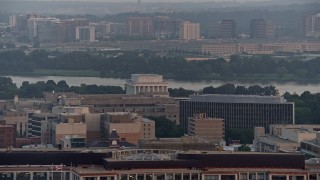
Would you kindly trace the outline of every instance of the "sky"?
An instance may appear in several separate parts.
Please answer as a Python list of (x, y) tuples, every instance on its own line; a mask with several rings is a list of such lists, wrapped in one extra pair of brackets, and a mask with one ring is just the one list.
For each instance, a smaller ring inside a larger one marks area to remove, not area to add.
[[(211, 1), (220, 2), (233, 2), (231, 1), (242, 2), (259, 1), (271, 1), (269, 0), (141, 0), (141, 2), (207, 2)], [(102, 2), (136, 2), (139, 0), (23, 0), (26, 1), (84, 1), (91, 2), (89, 1)], [(9, 1), (11, 0), (6, 0)], [(15, 0), (17, 1), (19, 0)]]

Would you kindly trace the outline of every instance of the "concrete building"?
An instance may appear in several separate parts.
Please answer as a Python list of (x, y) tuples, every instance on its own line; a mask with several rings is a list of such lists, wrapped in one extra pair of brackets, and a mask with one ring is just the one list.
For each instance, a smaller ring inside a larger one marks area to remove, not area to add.
[[(44, 132), (48, 133), (46, 134), (51, 134), (52, 126), (49, 127), (47, 126), (51, 124), (51, 122), (55, 122), (58, 120), (58, 116), (57, 114), (45, 113), (41, 113), (39, 114), (33, 114), (31, 118), (32, 119), (28, 119), (28, 125), (29, 123), (28, 130), (29, 134), (28, 132), (29, 137), (34, 137), (32, 136), (40, 137), (45, 135)], [(51, 137), (46, 138), (42, 138), (43, 142), (44, 140), (44, 139), (48, 139), (49, 142), (50, 140), (51, 142)], [(45, 129), (41, 129), (44, 127), (45, 127)]]
[(305, 124), (301, 125), (279, 124), (271, 124), (269, 130), (270, 130), (269, 134), (265, 134), (264, 128), (260, 127), (255, 127), (255, 136), (254, 143), (256, 151), (265, 152), (297, 152), (300, 147), (300, 142), (305, 141), (315, 140), (319, 129), (320, 129), (320, 125), (311, 125)]
[(60, 20), (56, 18), (32, 18), (28, 19), (28, 34), (29, 40), (33, 41), (46, 42), (57, 42), (58, 38), (57, 33), (57, 26)]
[(126, 90), (126, 94), (148, 94), (162, 96), (168, 96), (168, 83), (164, 80), (162, 75), (152, 74), (131, 74), (131, 79), (126, 81), (125, 88)]
[(271, 43), (224, 43), (208, 44), (202, 45), (202, 52), (206, 53), (210, 53), (214, 55), (226, 55), (224, 54), (231, 55), (244, 53), (251, 54), (273, 54), (279, 52), (295, 53), (312, 52), (319, 52), (320, 50), (320, 43), (310, 42), (294, 42), (282, 43), (278, 42), (274, 43), (275, 42)]
[(88, 126), (84, 123), (74, 123), (73, 119), (68, 119), (70, 120), (66, 123), (60, 123), (56, 124), (54, 128), (55, 134), (55, 144), (59, 144), (61, 139), (67, 139), (71, 137), (83, 138), (86, 139), (87, 127)]
[(206, 113), (208, 117), (213, 117), (225, 119), (225, 130), (234, 129), (252, 129), (257, 126), (266, 128), (267, 132), (269, 132), (269, 124), (295, 124), (294, 111), (294, 103), (288, 102), (282, 97), (274, 96), (265, 96), (243, 95), (232, 95), (210, 94), (204, 95), (191, 95), (189, 100), (180, 101), (180, 121), (186, 133), (188, 129), (188, 117), (192, 117), (194, 114), (199, 112)]
[(152, 36), (153, 32), (153, 30), (152, 19), (149, 17), (128, 17), (126, 24), (126, 35), (132, 37), (148, 37)]
[(16, 15), (11, 15), (13, 16), (9, 16), (9, 26), (12, 27), (16, 27), (17, 23)]
[(198, 23), (192, 23), (189, 21), (182, 21), (180, 25), (180, 39), (185, 40), (196, 40), (200, 39), (200, 24)]
[(213, 143), (201, 138), (194, 136), (184, 136), (180, 138), (165, 138), (145, 139), (140, 139), (139, 142), (138, 147), (141, 149), (166, 149), (186, 151), (193, 151), (191, 150), (200, 151), (211, 151), (216, 150), (219, 148), (217, 144)]
[(160, 39), (178, 39), (179, 35), (179, 27), (181, 22), (178, 20), (171, 19), (170, 17), (164, 16), (157, 16), (153, 21), (154, 34), (155, 38)]
[(198, 114), (194, 114), (194, 116), (192, 117), (188, 117), (188, 136), (196, 136), (200, 138), (204, 139), (208, 141), (213, 142), (218, 144), (224, 140), (225, 134), (224, 120), (220, 118), (215, 118), (207, 117), (205, 113), (200, 113)]
[[(292, 179), (311, 180), (311, 179), (318, 180), (320, 175), (319, 162), (310, 163), (306, 163), (303, 155), (299, 154), (267, 153), (222, 152), (202, 151), (179, 152), (170, 150), (164, 150), (158, 149), (152, 150), (142, 149), (114, 150), (108, 153), (100, 150), (97, 151), (88, 149), (85, 153), (82, 148), (82, 152), (76, 151), (44, 151), (4, 152), (0, 152), (0, 172), (3, 178), (10, 179), (62, 179), (85, 180), (104, 180), (137, 179), (141, 180), (162, 179), (175, 179), (210, 180), (214, 179), (223, 180), (241, 180), (248, 179), (271, 180), (288, 180)], [(24, 165), (27, 161), (28, 165)]]
[(138, 144), (138, 140), (146, 138), (147, 139), (154, 139), (155, 137), (155, 125), (154, 121), (149, 120), (138, 115), (133, 113), (117, 112), (113, 113), (106, 113), (104, 122), (105, 134), (107, 136), (111, 134), (112, 130), (116, 130), (118, 134), (120, 137), (121, 141), (126, 141), (133, 144)]
[(76, 40), (80, 41), (81, 42), (95, 42), (95, 27), (91, 26), (80, 26), (76, 27)]
[(320, 13), (319, 13), (315, 15), (309, 15), (304, 17), (303, 19), (302, 28), (302, 32), (305, 37), (320, 37)]
[[(320, 132), (316, 133), (316, 138), (313, 140), (307, 140), (301, 141), (300, 147), (300, 151), (307, 157), (309, 158), (312, 157), (316, 158), (320, 158)], [(319, 159), (317, 159), (318, 161), (319, 163)]]
[(67, 113), (71, 113), (84, 114), (89, 113), (89, 107), (73, 106), (56, 106), (52, 108), (52, 114)]
[(92, 112), (98, 113), (113, 112), (130, 112), (137, 113), (143, 116), (153, 116), (158, 117), (163, 116), (179, 124), (179, 104), (174, 98), (168, 97), (145, 95), (137, 95), (115, 94), (107, 94), (97, 95), (83, 94), (78, 96), (81, 100), (81, 104), (87, 106), (92, 106)]
[(5, 124), (14, 124), (16, 128), (16, 136), (19, 137), (26, 137), (27, 135), (28, 123), (28, 119), (27, 114), (23, 111), (19, 111), (12, 109), (10, 110), (4, 111), (3, 116), (0, 118), (5, 121)]
[(2, 148), (15, 147), (16, 145), (16, 125), (0, 125), (0, 148)]
[(275, 36), (275, 26), (271, 21), (267, 21), (263, 19), (252, 19), (250, 23), (250, 37), (253, 38), (274, 38)]
[(219, 37), (222, 38), (236, 38), (236, 24), (235, 20), (231, 19), (223, 19), (219, 24)]

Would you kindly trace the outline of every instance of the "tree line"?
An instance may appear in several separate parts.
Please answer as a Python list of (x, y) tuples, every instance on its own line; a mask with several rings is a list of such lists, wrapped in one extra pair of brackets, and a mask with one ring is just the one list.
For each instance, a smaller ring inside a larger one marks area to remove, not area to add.
[[(0, 99), (12, 99), (16, 94), (23, 98), (43, 98), (43, 92), (49, 92), (53, 91), (58, 92), (74, 92), (78, 94), (125, 94), (125, 90), (121, 86), (95, 85), (88, 85), (82, 84), (79, 86), (70, 86), (63, 80), (56, 83), (52, 80), (45, 81), (39, 81), (35, 83), (31, 83), (27, 81), (24, 81), (19, 89), (10, 77), (0, 77)], [(273, 86), (259, 87), (261, 86), (256, 85), (248, 87), (240, 86), (236, 86), (233, 84), (226, 84), (218, 87), (208, 86), (199, 91), (189, 90), (181, 88), (169, 88), (169, 95), (172, 97), (187, 97), (193, 94), (230, 94), (249, 95), (272, 96), (279, 95), (277, 89)], [(283, 97), (289, 102), (295, 102), (295, 119), (297, 124), (320, 124), (320, 93), (311, 94), (308, 90), (299, 95), (294, 93), (284, 92)]]
[(49, 53), (44, 51), (34, 51), (28, 56), (21, 51), (9, 51), (0, 53), (0, 73), (17, 74), (25, 72), (33, 72), (38, 69), (53, 70), (91, 70), (101, 72), (100, 74), (106, 77), (116, 77), (129, 78), (131, 74), (140, 73), (151, 73), (162, 74), (165, 78), (169, 78), (183, 80), (199, 80), (222, 79), (260, 79), (289, 80), (301, 80), (315, 81), (320, 79), (320, 58), (316, 58), (308, 61), (302, 61), (298, 59), (291, 59), (285, 60), (279, 59), (266, 55), (260, 55), (249, 57), (232, 56), (229, 62), (221, 58), (220, 59), (204, 61), (187, 61), (182, 57), (160, 57), (155, 55), (155, 53), (143, 52), (142, 56), (140, 51), (123, 52), (116, 56), (108, 56), (102, 53), (91, 54), (87, 52), (76, 52), (63, 54), (59, 54), (53, 58), (48, 57)]

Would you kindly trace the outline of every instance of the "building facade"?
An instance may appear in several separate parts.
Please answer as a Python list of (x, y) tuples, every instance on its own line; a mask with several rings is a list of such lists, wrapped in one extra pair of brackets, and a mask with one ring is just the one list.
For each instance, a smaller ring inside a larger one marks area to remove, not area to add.
[(222, 38), (235, 38), (236, 36), (236, 24), (235, 20), (231, 19), (226, 19), (222, 20), (219, 24), (219, 37)]
[(211, 118), (207, 117), (205, 113), (200, 113), (198, 114), (194, 114), (194, 116), (192, 117), (188, 117), (188, 136), (196, 136), (211, 142), (218, 143), (222, 142), (224, 140), (225, 134), (224, 120), (220, 118)]
[(127, 80), (126, 85), (125, 83), (126, 94), (148, 94), (161, 95), (168, 96), (168, 83), (164, 80), (162, 75), (152, 74), (132, 74), (130, 80)]
[(267, 21), (263, 19), (252, 19), (250, 23), (250, 37), (253, 38), (274, 38), (275, 36), (275, 26), (271, 21)]
[(153, 32), (153, 28), (152, 19), (149, 17), (128, 17), (126, 24), (126, 35), (132, 37), (145, 37), (152, 36)]
[(183, 21), (185, 22), (181, 22), (180, 27), (180, 39), (185, 40), (196, 40), (200, 39), (200, 24), (198, 23), (193, 23), (189, 21)]
[(91, 26), (80, 26), (76, 27), (76, 40), (78, 40), (84, 42), (95, 42), (95, 27)]
[[(28, 151), (20, 152), (0, 152), (1, 159), (0, 174), (4, 179), (15, 180), (23, 179), (27, 180), (36, 179), (49, 179), (88, 180), (116, 180), (125, 179), (130, 180), (134, 179), (143, 180), (166, 179), (203, 180), (250, 180), (254, 179), (265, 180), (288, 180), (292, 179), (311, 180), (319, 180), (320, 176), (319, 163), (315, 163), (311, 165), (305, 163), (304, 156), (299, 154), (253, 153), (237, 153), (215, 152), (181, 152), (166, 150), (158, 150), (135, 149), (131, 150), (113, 150), (113, 152), (97, 152), (93, 151), (87, 152), (53, 152), (32, 152)], [(28, 161), (28, 165), (23, 164)]]
[(192, 117), (196, 113), (206, 113), (208, 117), (217, 118), (221, 118), (225, 120), (225, 130), (234, 129), (252, 129), (257, 126), (266, 128), (267, 132), (269, 132), (269, 124), (295, 124), (294, 113), (294, 103), (288, 102), (281, 97), (273, 96), (264, 96), (242, 95), (230, 95), (208, 94), (206, 95), (191, 95), (190, 100), (180, 101), (180, 121), (186, 133), (188, 129), (188, 117)]

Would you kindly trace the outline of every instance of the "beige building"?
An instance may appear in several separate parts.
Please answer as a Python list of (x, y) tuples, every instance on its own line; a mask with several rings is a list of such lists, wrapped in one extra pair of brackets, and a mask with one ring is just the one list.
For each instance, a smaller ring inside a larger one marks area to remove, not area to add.
[(137, 113), (143, 116), (153, 116), (158, 117), (163, 116), (179, 124), (179, 106), (178, 102), (174, 98), (168, 97), (148, 95), (139, 95), (117, 94), (83, 94), (78, 96), (81, 100), (82, 105), (92, 106), (92, 112), (98, 113), (113, 112), (128, 112)]
[(59, 144), (60, 140), (61, 139), (65, 138), (67, 136), (75, 136), (79, 137), (86, 138), (87, 129), (87, 125), (84, 123), (73, 123), (75, 122), (71, 119), (70, 118), (68, 123), (62, 123), (56, 124), (54, 129), (55, 131), (55, 143), (58, 144)]
[(148, 94), (164, 96), (168, 96), (168, 83), (164, 80), (162, 75), (152, 74), (131, 74), (131, 79), (126, 82), (125, 86), (126, 90), (126, 94)]
[(142, 117), (134, 113), (122, 112), (117, 112), (113, 113), (106, 113), (106, 118), (104, 122), (105, 134), (110, 135), (112, 130), (116, 130), (117, 132), (120, 137), (121, 141), (126, 141), (130, 143), (137, 144), (139, 139), (150, 138), (155, 138), (155, 125), (154, 121), (149, 120)]
[(71, 106), (57, 106), (52, 108), (52, 114), (67, 113), (73, 113), (84, 114), (89, 113), (89, 107), (72, 106)]
[(216, 144), (194, 136), (184, 136), (180, 138), (165, 138), (147, 139), (143, 139), (139, 140), (139, 148), (144, 149), (162, 149), (181, 150), (186, 151), (193, 150), (197, 150), (201, 151), (210, 150), (210, 151), (219, 149), (218, 148)]
[[(301, 148), (300, 148), (302, 153), (303, 153), (308, 157), (320, 158), (320, 134), (319, 132), (316, 134), (316, 138), (313, 140), (307, 140), (301, 141)], [(319, 161), (318, 162), (319, 164)]]
[(189, 117), (188, 120), (189, 125), (188, 128), (188, 135), (191, 136), (196, 136), (200, 138), (204, 139), (208, 141), (218, 143), (223, 141), (225, 134), (224, 119), (218, 118), (213, 118), (207, 117), (205, 113), (198, 113), (200, 114), (195, 114), (194, 117)]
[(2, 118), (5, 122), (5, 124), (15, 124), (16, 128), (16, 132), (17, 132), (16, 136), (19, 137), (26, 137), (27, 135), (28, 123), (28, 119), (27, 114), (23, 111), (19, 111), (11, 109), (12, 110), (5, 111)]
[(231, 55), (240, 53), (257, 54), (272, 54), (278, 52), (300, 53), (303, 52), (319, 52), (320, 50), (320, 43), (298, 42), (290, 42), (286, 43), (224, 43), (208, 44), (202, 45), (202, 52), (209, 53), (216, 55), (225, 55), (223, 54)]
[(198, 23), (192, 23), (189, 21), (185, 21), (180, 24), (180, 39), (187, 40), (196, 40), (200, 39), (200, 24)]
[(264, 128), (260, 127), (255, 127), (255, 136), (254, 143), (256, 151), (265, 152), (290, 152), (298, 150), (302, 141), (311, 141), (316, 139), (317, 134), (320, 129), (320, 125), (288, 125), (278, 124), (270, 125), (270, 134), (265, 134)]
[(87, 126), (87, 143), (90, 144), (95, 141), (98, 140), (102, 140), (103, 135), (101, 131), (101, 122), (103, 113), (88, 113), (84, 115), (85, 122)]

